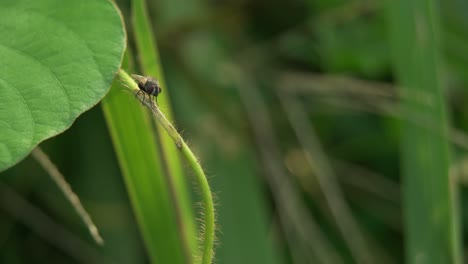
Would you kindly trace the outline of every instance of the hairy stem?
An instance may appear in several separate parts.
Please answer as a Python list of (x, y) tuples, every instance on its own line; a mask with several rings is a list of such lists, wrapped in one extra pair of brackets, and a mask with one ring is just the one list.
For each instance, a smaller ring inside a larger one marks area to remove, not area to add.
[(151, 100), (143, 100), (145, 94), (141, 93), (136, 83), (128, 73), (121, 69), (117, 72), (119, 77), (126, 87), (132, 91), (142, 102), (146, 106), (151, 110), (155, 118), (159, 122), (174, 141), (178, 149), (183, 153), (194, 173), (202, 195), (204, 211), (204, 238), (203, 247), (202, 264), (210, 264), (213, 256), (213, 247), (215, 235), (215, 217), (213, 199), (209, 184), (206, 176), (198, 160), (180, 135), (174, 127), (160, 110), (158, 106)]

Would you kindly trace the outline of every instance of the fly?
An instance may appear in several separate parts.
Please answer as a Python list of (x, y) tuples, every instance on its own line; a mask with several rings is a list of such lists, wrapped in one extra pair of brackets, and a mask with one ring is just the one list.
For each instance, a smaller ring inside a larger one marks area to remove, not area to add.
[(144, 103), (146, 95), (148, 95), (149, 100), (151, 101), (151, 96), (156, 99), (155, 100), (157, 104), (157, 97), (162, 91), (158, 81), (155, 79), (151, 77), (144, 76), (133, 74), (132, 73), (132, 78), (136, 81), (140, 90), (138, 90), (138, 92), (134, 95), (136, 96), (141, 92), (143, 92), (143, 99), (142, 103)]

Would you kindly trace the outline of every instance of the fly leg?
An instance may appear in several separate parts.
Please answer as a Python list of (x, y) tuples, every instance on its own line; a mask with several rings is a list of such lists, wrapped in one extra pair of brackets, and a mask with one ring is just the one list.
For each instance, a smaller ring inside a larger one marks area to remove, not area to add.
[(154, 109), (154, 103), (152, 99), (151, 95), (147, 95), (149, 96), (150, 104), (151, 108)]
[(139, 89), (135, 94), (135, 98), (137, 98), (138, 94), (139, 96), (140, 91)]
[(140, 90), (138, 90), (135, 94), (135, 98), (137, 98), (137, 97), (140, 93), (141, 91), (143, 93), (143, 97), (142, 104), (144, 104), (145, 93)]

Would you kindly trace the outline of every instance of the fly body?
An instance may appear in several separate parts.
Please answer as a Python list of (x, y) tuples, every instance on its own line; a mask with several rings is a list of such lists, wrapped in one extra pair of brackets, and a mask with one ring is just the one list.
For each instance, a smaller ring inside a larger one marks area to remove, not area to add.
[(143, 92), (143, 102), (144, 104), (145, 96), (148, 95), (148, 96), (151, 101), (151, 96), (152, 96), (156, 99), (158, 95), (162, 92), (162, 90), (157, 80), (151, 77), (144, 76), (133, 74), (132, 73), (132, 78), (136, 81), (140, 90), (136, 93), (136, 97), (140, 92)]

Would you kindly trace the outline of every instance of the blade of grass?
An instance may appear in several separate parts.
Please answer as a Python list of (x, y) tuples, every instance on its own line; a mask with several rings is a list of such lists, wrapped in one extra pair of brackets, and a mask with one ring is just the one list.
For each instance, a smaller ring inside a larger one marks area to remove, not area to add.
[(110, 92), (102, 102), (103, 109), (122, 172), (142, 235), (150, 258), (151, 263), (173, 263), (178, 264), (187, 263), (183, 250), (183, 245), (179, 237), (177, 224), (175, 220), (175, 213), (165, 178), (160, 155), (157, 149), (158, 145), (155, 139), (150, 117), (147, 111), (138, 104), (133, 96), (127, 93), (123, 93), (120, 85), (114, 82)]
[(456, 212), (454, 204), (455, 187), (454, 182), (449, 179), (449, 168), (450, 164), (447, 120), (440, 61), (438, 2), (431, 0), (426, 1), (420, 0), (416, 1), (397, 0), (388, 2), (388, 11), (390, 26), (390, 37), (393, 50), (394, 67), (397, 78), (401, 86), (403, 112), (420, 117), (422, 122), (435, 125), (431, 126), (439, 132), (434, 133), (427, 129), (404, 120), (402, 122), (402, 163), (406, 234), (406, 256), (408, 263), (461, 263), (460, 250), (460, 240), (457, 236)]
[[(162, 128), (159, 123), (155, 121), (158, 131), (158, 135), (161, 146), (163, 160), (165, 161), (168, 181), (172, 186), (174, 203), (177, 208), (179, 227), (182, 237), (186, 244), (186, 251), (193, 252), (196, 250), (196, 234), (193, 213), (185, 176), (178, 151), (167, 133), (161, 132)], [(155, 39), (153, 37), (153, 33), (147, 12), (145, 0), (132, 0), (132, 22), (137, 50), (138, 60), (144, 75), (156, 77), (164, 90), (158, 97), (158, 103), (161, 108), (164, 109), (169, 120), (172, 120), (172, 112), (169, 97), (170, 92), (166, 87)]]
[(213, 198), (207, 178), (198, 160), (178, 132), (154, 102), (150, 100), (144, 100), (144, 95), (140, 93), (138, 86), (135, 82), (122, 68), (118, 73), (118, 75), (127, 88), (131, 90), (133, 94), (139, 98), (152, 112), (154, 117), (157, 121), (164, 129), (172, 140), (174, 145), (180, 150), (187, 160), (194, 173), (198, 187), (199, 187), (203, 200), (204, 213), (203, 234), (204, 238), (203, 245), (203, 253), (201, 263), (205, 264), (209, 264), (212, 262), (213, 254), (213, 247), (215, 236), (215, 218)]

